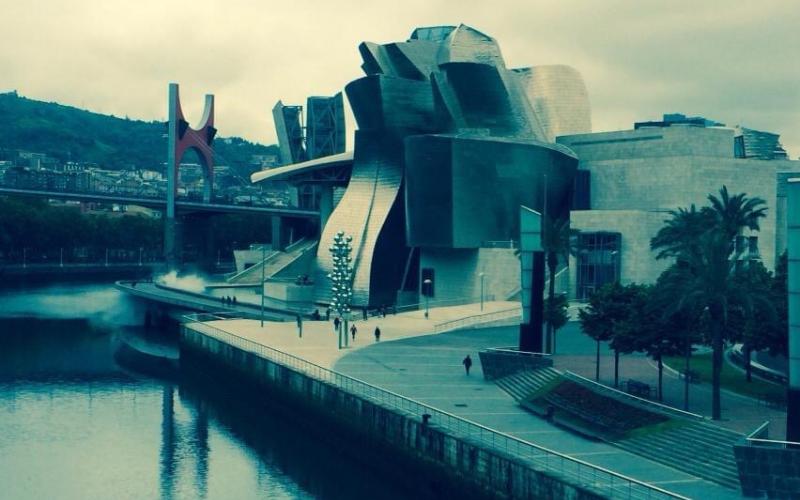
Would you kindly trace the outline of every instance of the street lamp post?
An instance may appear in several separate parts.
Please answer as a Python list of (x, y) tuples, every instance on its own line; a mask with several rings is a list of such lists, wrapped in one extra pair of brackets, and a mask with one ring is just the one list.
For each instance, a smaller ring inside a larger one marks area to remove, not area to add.
[(264, 324), (265, 306), (265, 269), (266, 249), (266, 245), (262, 243), (262, 250), (261, 273), (261, 304), (260, 325), (263, 329)]
[(23, 268), (26, 268), (27, 266), (27, 249), (25, 246), (23, 249)]
[(425, 286), (425, 299), (426, 297), (425, 304), (425, 318), (427, 319), (429, 316), (429, 300), (432, 281), (429, 277), (422, 282)]
[(60, 267), (64, 268), (62, 267), (64, 266), (63, 259), (63, 248), (60, 248)]
[(484, 289), (485, 273), (482, 272), (479, 274), (480, 278), (480, 310), (483, 311), (484, 307)]

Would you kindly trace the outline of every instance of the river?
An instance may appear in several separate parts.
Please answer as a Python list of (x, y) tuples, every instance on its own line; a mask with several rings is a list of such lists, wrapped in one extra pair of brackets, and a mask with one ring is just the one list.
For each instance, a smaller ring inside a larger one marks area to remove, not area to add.
[[(182, 376), (160, 378), (134, 370), (119, 360), (120, 345), (130, 336), (140, 337), (145, 306), (115, 291), (109, 283), (0, 288), (0, 497), (12, 499), (170, 499), (331, 498), (335, 499), (424, 497), (410, 487), (399, 471), (378, 469), (357, 459), (358, 449), (345, 452), (295, 424), (292, 414), (253, 413), (229, 391), (207, 388)], [(170, 350), (167, 331), (155, 333), (164, 348)]]

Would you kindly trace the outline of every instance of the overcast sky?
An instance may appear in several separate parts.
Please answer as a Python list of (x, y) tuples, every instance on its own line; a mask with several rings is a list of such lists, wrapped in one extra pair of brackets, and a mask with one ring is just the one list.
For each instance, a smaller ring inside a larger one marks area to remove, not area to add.
[(0, 91), (15, 90), (28, 97), (78, 106), (100, 112), (149, 120), (166, 118), (167, 83), (180, 82), (183, 107), (191, 123), (200, 118), (203, 93), (217, 95), (217, 127), (223, 136), (237, 135), (263, 143), (274, 143), (275, 135), (270, 111), (276, 100), (302, 105), (308, 95), (331, 95), (361, 74), (357, 45), (362, 41), (384, 42), (405, 40), (416, 26), (466, 23), (496, 38), (510, 67), (550, 64), (570, 64), (583, 74), (590, 96), (594, 131), (629, 129), (634, 121), (657, 119), (665, 112), (680, 112), (779, 133), (792, 158), (800, 156), (800, 3), (796, 1), (610, 1), (394, 0), (294, 1), (250, 0), (0, 0), (3, 22), (0, 49)]

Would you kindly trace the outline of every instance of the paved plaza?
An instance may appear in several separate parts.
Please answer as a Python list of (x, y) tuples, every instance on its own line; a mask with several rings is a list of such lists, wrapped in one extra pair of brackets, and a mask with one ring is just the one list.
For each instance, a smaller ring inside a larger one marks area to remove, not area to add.
[[(477, 352), (485, 347), (514, 345), (517, 341), (517, 326), (471, 329), (434, 334), (437, 325), (467, 316), (480, 314), (479, 305), (469, 305), (432, 309), (427, 320), (422, 310), (355, 322), (359, 331), (348, 349), (338, 350), (332, 323), (323, 321), (304, 321), (302, 339), (295, 322), (266, 322), (263, 328), (254, 320), (231, 320), (211, 322), (207, 324), (244, 338), (294, 355), (429, 405), (558, 452), (689, 497), (740, 498), (736, 492), (608, 445), (582, 437), (553, 425), (519, 407), (513, 399), (491, 382), (484, 381)], [(588, 346), (593, 354), (594, 344), (581, 334), (576, 324), (571, 324), (560, 333), (559, 344), (565, 354), (557, 356), (556, 367), (583, 373), (588, 369)], [(491, 302), (484, 305), (484, 313), (497, 313), (518, 306), (513, 302)], [(461, 361), (469, 353), (475, 361), (471, 375), (466, 377)], [(377, 325), (382, 331), (380, 343), (375, 341), (373, 333)], [(643, 362), (636, 365), (642, 370), (649, 365)]]

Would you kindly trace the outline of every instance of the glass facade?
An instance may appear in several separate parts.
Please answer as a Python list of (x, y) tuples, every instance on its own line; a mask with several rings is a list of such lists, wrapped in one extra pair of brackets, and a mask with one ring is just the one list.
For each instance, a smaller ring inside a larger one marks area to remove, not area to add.
[(587, 299), (596, 290), (605, 284), (619, 279), (620, 271), (620, 260), (621, 234), (614, 232), (586, 232), (578, 234), (577, 249), (577, 283), (576, 298), (581, 299)]

